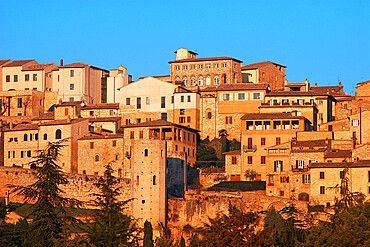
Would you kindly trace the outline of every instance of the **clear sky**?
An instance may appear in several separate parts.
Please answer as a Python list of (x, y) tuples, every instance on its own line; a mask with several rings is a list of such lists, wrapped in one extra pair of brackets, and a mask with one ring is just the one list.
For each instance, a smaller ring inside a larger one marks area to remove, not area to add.
[(370, 79), (370, 1), (355, 0), (351, 1), (269, 1), (265, 0), (243, 1), (191, 1), (126, 1), (87, 1), (20, 1), (0, 0), (0, 59), (35, 59), (40, 63), (54, 62), (58, 65), (62, 57), (65, 63), (81, 62), (108, 69), (114, 69), (121, 65), (127, 68), (134, 80), (142, 76), (170, 74), (168, 61), (175, 59), (174, 51), (181, 47), (198, 52), (198, 57), (228, 56), (240, 59), (246, 64), (270, 60), (287, 66), (286, 74), (289, 82), (303, 82), (307, 76), (312, 85), (316, 82), (320, 85), (338, 85), (338, 77), (348, 93), (354, 92), (356, 83)]

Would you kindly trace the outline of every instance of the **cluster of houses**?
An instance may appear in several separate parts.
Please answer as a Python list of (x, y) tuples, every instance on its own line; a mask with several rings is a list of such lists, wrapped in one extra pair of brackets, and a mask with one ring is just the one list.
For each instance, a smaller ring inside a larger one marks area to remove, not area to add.
[[(0, 60), (0, 165), (7, 167), (21, 167), (28, 169), (38, 150), (46, 148), (49, 142), (66, 139), (59, 163), (65, 173), (103, 176), (104, 165), (110, 163), (118, 177), (131, 179), (132, 197), (138, 199), (133, 201), (132, 213), (135, 217), (166, 222), (167, 197), (181, 197), (186, 189), (188, 174), (195, 168), (197, 146), (201, 138), (218, 138), (220, 131), (226, 132), (230, 140), (234, 139), (241, 142), (241, 149), (225, 153), (225, 170), (228, 180), (247, 180), (246, 170), (257, 172), (256, 180), (266, 181), (266, 191), (268, 195), (308, 200), (320, 204), (333, 203), (335, 192), (329, 189), (339, 183), (342, 176), (349, 176), (351, 189), (363, 193), (370, 199), (370, 124), (370, 81), (358, 83), (356, 94), (352, 96), (345, 93), (341, 84), (337, 86), (313, 86), (308, 82), (288, 83), (285, 74), (286, 66), (269, 61), (245, 65), (240, 60), (230, 57), (197, 58), (197, 53), (182, 48), (176, 51), (176, 60), (170, 61), (170, 75), (141, 77), (135, 82), (124, 67), (108, 70), (82, 63), (63, 64), (62, 59), (59, 66), (53, 63), (41, 64), (34, 60)], [(347, 166), (350, 172), (343, 173)]]

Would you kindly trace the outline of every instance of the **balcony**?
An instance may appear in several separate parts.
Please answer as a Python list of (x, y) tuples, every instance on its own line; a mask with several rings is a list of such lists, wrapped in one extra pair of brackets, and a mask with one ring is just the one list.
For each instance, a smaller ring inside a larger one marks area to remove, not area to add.
[(255, 145), (243, 145), (243, 148), (244, 152), (255, 152), (257, 150), (257, 146)]
[(306, 172), (310, 169), (308, 167), (300, 168), (295, 167), (297, 166), (292, 166), (291, 168), (293, 172)]

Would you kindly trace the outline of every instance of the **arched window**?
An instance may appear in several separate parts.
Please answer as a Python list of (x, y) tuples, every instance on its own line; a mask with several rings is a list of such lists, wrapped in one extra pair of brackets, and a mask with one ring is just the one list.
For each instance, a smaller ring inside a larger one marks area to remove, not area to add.
[(227, 78), (226, 74), (223, 74), (222, 77), (222, 83), (226, 84), (227, 82)]
[(148, 156), (149, 152), (148, 149), (145, 149), (144, 152), (144, 156)]
[(28, 141), (28, 135), (26, 134), (24, 134), (24, 141)]
[(99, 160), (99, 155), (95, 155), (95, 162), (98, 162)]
[(176, 76), (175, 79), (175, 81), (180, 81), (180, 77), (178, 76)]
[(219, 75), (215, 74), (217, 75), (214, 75), (214, 85), (218, 85), (219, 83)]
[(153, 185), (156, 185), (156, 175), (153, 175)]
[(35, 140), (38, 140), (38, 134), (37, 132), (34, 136)]
[(187, 86), (188, 81), (187, 76), (183, 76), (183, 85), (186, 86)]
[(212, 76), (208, 75), (206, 77), (206, 85), (211, 85), (211, 77)]
[(207, 113), (207, 118), (210, 119), (212, 118), (212, 113), (210, 112)]
[(191, 76), (190, 84), (191, 86), (195, 86), (195, 79), (196, 79), (194, 75)]
[(203, 77), (201, 74), (198, 78), (198, 85), (201, 86), (203, 85)]
[(47, 135), (46, 132), (43, 136), (43, 140), (47, 140)]
[(62, 133), (60, 129), (58, 129), (57, 131), (56, 129), (55, 138), (56, 139), (62, 139)]

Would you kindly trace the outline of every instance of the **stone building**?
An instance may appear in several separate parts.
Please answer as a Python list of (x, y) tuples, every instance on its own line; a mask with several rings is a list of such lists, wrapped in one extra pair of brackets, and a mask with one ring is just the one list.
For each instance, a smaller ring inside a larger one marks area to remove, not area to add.
[(269, 84), (272, 91), (279, 90), (283, 90), (286, 80), (285, 76), (285, 72), (286, 66), (277, 63), (266, 61), (267, 62), (262, 62), (245, 65), (241, 65), (242, 79), (242, 83), (256, 83)]
[(241, 150), (234, 150), (236, 151), (231, 151), (223, 153), (225, 156), (225, 172), (228, 178), (228, 180), (233, 181), (240, 181), (242, 172), (241, 169)]
[(242, 61), (231, 57), (220, 57), (200, 58), (196, 58), (197, 53), (181, 48), (175, 52), (177, 54), (176, 60), (169, 61), (171, 74), (171, 81), (175, 83), (183, 84), (185, 87), (193, 90), (198, 87), (202, 89), (211, 86), (215, 86), (221, 84), (227, 84), (242, 83), (241, 66)]
[(104, 84), (103, 83), (102, 87), (107, 90), (102, 90), (102, 94), (103, 92), (101, 103), (115, 103), (119, 102), (119, 89), (124, 86), (130, 84), (132, 81), (132, 76), (127, 74), (127, 70), (125, 67), (121, 66), (117, 68), (117, 69), (109, 71), (109, 76), (106, 81), (106, 85)]

